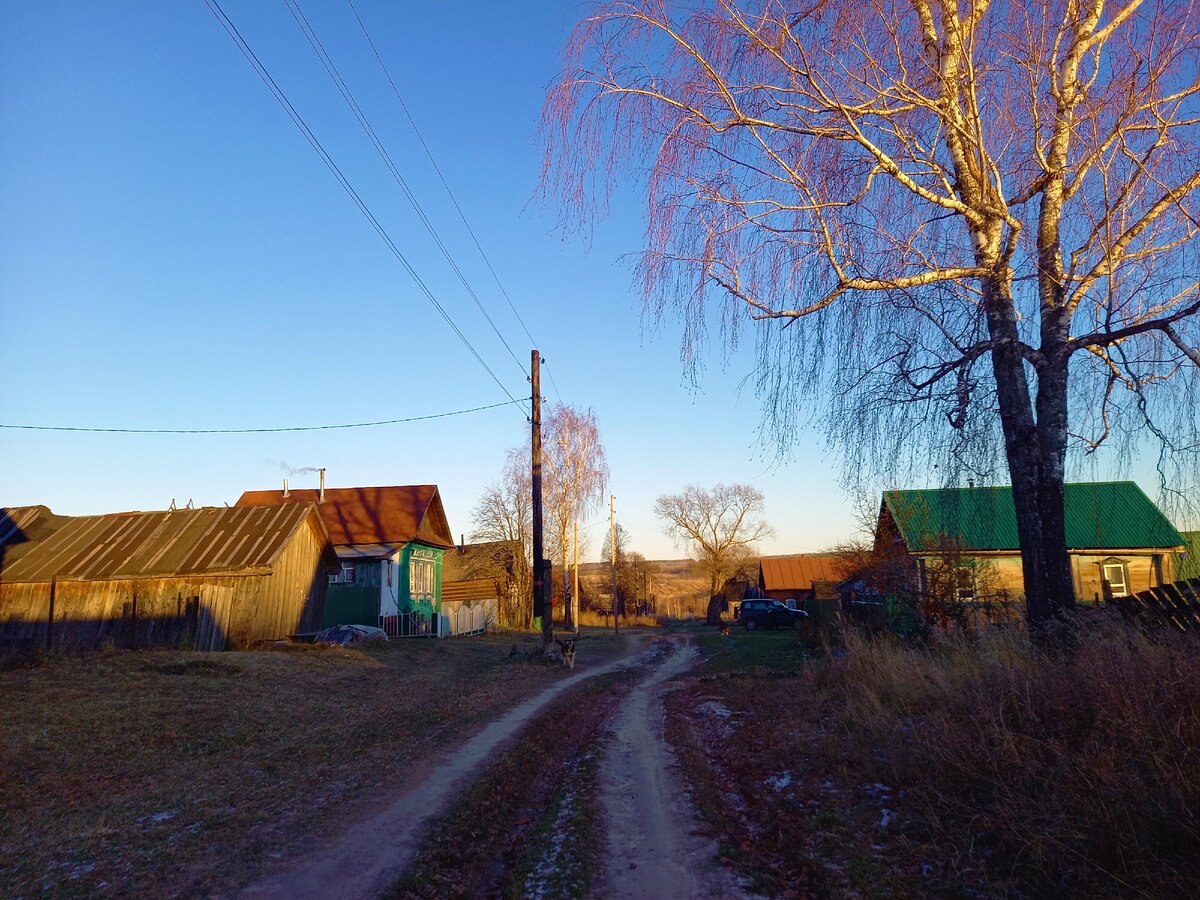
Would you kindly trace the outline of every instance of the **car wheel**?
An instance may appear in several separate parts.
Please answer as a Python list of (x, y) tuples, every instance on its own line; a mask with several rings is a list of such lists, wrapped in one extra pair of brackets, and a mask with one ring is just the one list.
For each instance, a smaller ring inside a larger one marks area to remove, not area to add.
[(753, 619), (747, 618), (744, 623), (747, 631), (751, 631), (755, 630), (757, 626), (757, 622)]

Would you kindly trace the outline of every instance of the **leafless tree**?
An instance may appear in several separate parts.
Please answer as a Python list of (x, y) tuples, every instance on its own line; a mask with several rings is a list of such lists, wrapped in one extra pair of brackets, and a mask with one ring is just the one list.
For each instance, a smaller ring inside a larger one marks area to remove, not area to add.
[(486, 487), (473, 511), (474, 529), (471, 533), (471, 540), (485, 544), (472, 558), (472, 577), (491, 577), (495, 583), (502, 600), (501, 616), (505, 624), (527, 627), (532, 623), (532, 608), (528, 600), (532, 597), (532, 499), (531, 480), (526, 451), (513, 451), (509, 453), (500, 479)]
[[(694, 359), (719, 300), (721, 340), (733, 347), (743, 322), (755, 321), (765, 422), (778, 437), (793, 433), (798, 416), (817, 414), (851, 474), (938, 466), (944, 480), (998, 477), (998, 462), (1006, 461), (1016, 508), (1029, 621), (1035, 636), (1074, 604), (1065, 539), (1063, 488), (1068, 463), (1110, 443), (1126, 449), (1157, 441), (1163, 487), (1194, 482), (1200, 411), (1200, 5), (1178, 0), (1031, 0), (1021, 3), (734, 0), (633, 0), (601, 6), (579, 24), (566, 50), (566, 70), (547, 98), (545, 188), (565, 201), (569, 216), (602, 206), (619, 175), (646, 170), (650, 217), (639, 273), (652, 313), (674, 304), (683, 313), (685, 358)], [(815, 414), (804, 398), (821, 398)]]
[[(648, 611), (646, 605), (639, 602), (643, 595), (646, 578), (654, 570), (642, 554), (632, 550), (632, 539), (627, 529), (618, 522), (615, 527), (616, 543), (615, 563), (617, 595), (614, 602), (614, 607), (623, 616), (628, 616), (632, 612), (636, 614), (644, 614)], [(601, 550), (601, 562), (611, 563), (613, 559), (611, 533), (606, 531)]]
[[(563, 597), (569, 596), (569, 574), (570, 550), (573, 527), (583, 515), (603, 498), (607, 485), (608, 468), (596, 418), (592, 410), (580, 411), (564, 404), (556, 404), (549, 407), (544, 421), (543, 464), (545, 475), (545, 509), (549, 524), (549, 546), (554, 558), (559, 559), (563, 582)], [(564, 624), (568, 629), (574, 627), (577, 598), (571, 597), (564, 607)]]
[(769, 536), (773, 529), (761, 519), (764, 509), (764, 498), (761, 492), (749, 485), (734, 484), (730, 485), (718, 484), (710, 491), (690, 484), (679, 494), (659, 496), (655, 504), (655, 514), (665, 523), (665, 532), (682, 547), (690, 551), (701, 564), (710, 581), (710, 601), (708, 614), (709, 624), (718, 624), (719, 606), (718, 591), (724, 581), (736, 568), (756, 542)]

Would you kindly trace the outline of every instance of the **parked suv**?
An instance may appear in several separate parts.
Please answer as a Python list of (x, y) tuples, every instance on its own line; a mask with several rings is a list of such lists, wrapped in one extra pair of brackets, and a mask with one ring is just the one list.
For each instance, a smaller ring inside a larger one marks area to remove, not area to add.
[(810, 618), (805, 611), (791, 608), (778, 600), (764, 599), (747, 599), (742, 602), (736, 616), (737, 620), (749, 631), (762, 627), (772, 628), (779, 627), (799, 628)]

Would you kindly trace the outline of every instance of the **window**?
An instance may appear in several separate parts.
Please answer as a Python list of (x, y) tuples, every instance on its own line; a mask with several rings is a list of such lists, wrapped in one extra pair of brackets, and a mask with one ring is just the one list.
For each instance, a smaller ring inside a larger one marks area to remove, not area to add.
[(954, 578), (955, 599), (959, 602), (970, 602), (976, 598), (976, 587), (974, 570), (967, 566), (961, 566), (955, 569)]
[(341, 563), (341, 571), (337, 574), (330, 576), (329, 581), (332, 584), (354, 584), (355, 580), (354, 576), (355, 568), (353, 563)]
[(1126, 568), (1124, 563), (1119, 562), (1103, 563), (1101, 567), (1103, 583), (1108, 587), (1107, 595), (1114, 597), (1121, 597), (1128, 596), (1128, 582)]
[(414, 557), (410, 562), (410, 594), (415, 599), (432, 599), (434, 591), (434, 582), (435, 578), (433, 561)]

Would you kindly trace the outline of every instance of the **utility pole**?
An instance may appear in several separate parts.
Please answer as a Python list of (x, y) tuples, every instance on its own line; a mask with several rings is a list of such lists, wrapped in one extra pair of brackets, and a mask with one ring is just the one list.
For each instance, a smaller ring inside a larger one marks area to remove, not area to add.
[(543, 551), (542, 468), (540, 374), (540, 355), (536, 347), (531, 354), (532, 407), (531, 411), (532, 485), (532, 505), (534, 604), (535, 609), (541, 608), (543, 653), (547, 651), (553, 641), (552, 610), (546, 596)]
[(578, 523), (577, 518), (573, 524), (573, 574), (572, 579), (571, 602), (573, 614), (572, 618), (577, 634), (579, 630), (579, 603), (578, 552), (579, 548), (578, 535)]
[(614, 634), (619, 634), (619, 605), (617, 595), (616, 549), (614, 508), (615, 496), (610, 494), (610, 554), (612, 593), (612, 600), (614, 620)]

